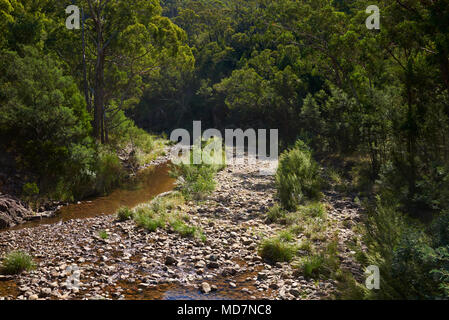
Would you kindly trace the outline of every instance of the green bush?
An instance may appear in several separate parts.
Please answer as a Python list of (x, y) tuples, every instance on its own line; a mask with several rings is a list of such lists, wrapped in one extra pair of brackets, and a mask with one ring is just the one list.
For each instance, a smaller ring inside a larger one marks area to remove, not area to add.
[(311, 253), (314, 248), (313, 243), (308, 239), (302, 240), (298, 248), (299, 250), (304, 251), (310, 253)]
[(14, 251), (7, 254), (4, 258), (2, 262), (1, 269), (2, 274), (18, 274), (24, 271), (28, 271), (34, 269), (35, 265), (30, 255), (22, 251)]
[(174, 231), (180, 234), (181, 236), (186, 237), (192, 237), (194, 236), (196, 232), (196, 228), (193, 226), (189, 226), (183, 222), (179, 220), (174, 220), (171, 224), (172, 227)]
[[(189, 237), (197, 239), (204, 242), (206, 238), (201, 228), (188, 225), (189, 216), (180, 214), (177, 210), (180, 205), (185, 201), (181, 194), (177, 193), (173, 193), (165, 197), (157, 198), (150, 202), (148, 205), (137, 208), (132, 215), (134, 220), (137, 225), (151, 232), (155, 231), (159, 228), (168, 230), (169, 226), (175, 232), (179, 234), (183, 237)], [(127, 210), (123, 209), (125, 217), (128, 213)]]
[(306, 205), (299, 206), (296, 211), (285, 214), (284, 223), (289, 226), (297, 225), (305, 229), (308, 227), (310, 227), (317, 232), (325, 229), (325, 224), (327, 220), (327, 214), (325, 206), (321, 203), (317, 202), (313, 202)]
[(220, 167), (215, 165), (201, 164), (182, 164), (172, 165), (170, 175), (175, 178), (181, 178), (182, 182), (180, 186), (181, 192), (186, 199), (203, 199), (207, 195), (214, 191), (216, 187), (216, 183), (214, 179), (215, 176)]
[(278, 236), (270, 239), (265, 239), (261, 244), (259, 250), (259, 255), (266, 260), (272, 263), (281, 262), (290, 262), (294, 257), (297, 251), (298, 250), (296, 246), (285, 241), (285, 240)]
[[(93, 143), (89, 136), (91, 131), (90, 118), (85, 106), (85, 101), (78, 88), (76, 82), (71, 77), (64, 74), (63, 65), (52, 55), (48, 55), (35, 48), (29, 47), (22, 47), (23, 55), (10, 51), (0, 51), (0, 146), (2, 150), (13, 150), (18, 170), (23, 170), (36, 175), (40, 185), (28, 185), (23, 193), (31, 192), (34, 197), (38, 188), (42, 194), (50, 194), (55, 192), (55, 186), (59, 185), (59, 193), (66, 194), (68, 199), (72, 197), (72, 189), (90, 168), (91, 158), (85, 155), (93, 153)], [(88, 150), (81, 156), (81, 150)]]
[(311, 278), (319, 276), (324, 263), (324, 258), (320, 255), (314, 255), (310, 256), (304, 257), (299, 268), (302, 270), (303, 274), (306, 278)]
[(27, 197), (31, 197), (35, 196), (39, 194), (39, 189), (36, 183), (27, 183), (23, 185), (22, 190), (23, 195)]
[[(214, 150), (219, 147), (222, 143), (220, 139), (216, 138), (201, 142), (204, 153), (202, 157), (203, 161), (199, 164), (194, 164), (194, 152), (190, 152), (183, 161), (185, 163), (173, 164), (171, 167), (170, 175), (175, 178), (178, 178), (181, 182), (180, 189), (185, 198), (200, 200), (215, 190), (216, 184), (214, 178), (217, 173), (226, 166), (226, 159), (225, 152), (218, 154), (214, 154)], [(205, 158), (209, 159), (208, 161), (204, 161)], [(207, 150), (211, 152), (204, 152)]]
[(138, 226), (139, 226), (151, 232), (155, 231), (159, 228), (165, 228), (166, 224), (166, 221), (165, 221), (163, 216), (155, 216), (153, 212), (152, 212), (150, 208), (138, 208), (134, 214), (134, 220)]
[(100, 148), (97, 162), (96, 175), (96, 190), (98, 193), (105, 194), (109, 192), (123, 181), (125, 174), (126, 174), (120, 161), (117, 155), (114, 151), (110, 151), (105, 148)]
[(293, 241), (294, 237), (294, 236), (291, 231), (287, 230), (284, 230), (279, 232), (278, 236), (280, 240), (285, 242), (289, 242)]
[(307, 199), (315, 199), (319, 197), (320, 191), (319, 167), (312, 157), (310, 150), (306, 147), (302, 141), (298, 140), (295, 147), (285, 152), (280, 156), (279, 165), (276, 175), (276, 184), (280, 200), (283, 207), (288, 210), (293, 210)]
[(274, 223), (278, 222), (283, 219), (285, 219), (285, 213), (283, 209), (277, 204), (272, 207), (269, 210), (267, 214), (267, 222), (270, 223)]
[(183, 237), (188, 237), (195, 238), (203, 242), (207, 241), (206, 240), (206, 237), (203, 232), (202, 229), (194, 226), (190, 226), (188, 225), (178, 217), (177, 217), (170, 222), (170, 224), (173, 229), (173, 231), (179, 234)]
[[(381, 276), (380, 290), (366, 291), (366, 298), (371, 299), (430, 299), (442, 297), (446, 294), (444, 288), (445, 279), (444, 274), (449, 269), (447, 264), (444, 260), (444, 251), (447, 247), (447, 243), (442, 245), (438, 241), (440, 234), (436, 229), (429, 233), (424, 233), (425, 228), (419, 223), (408, 218), (400, 212), (396, 201), (382, 200), (378, 198), (376, 207), (368, 212), (369, 216), (365, 224), (364, 242), (368, 250), (360, 259), (364, 265), (375, 265), (379, 267)], [(441, 220), (434, 224), (444, 228), (444, 224)]]
[(132, 218), (133, 212), (132, 214), (132, 210), (127, 207), (121, 207), (117, 212), (117, 217), (119, 221), (126, 221)]
[(312, 247), (306, 244), (306, 248), (308, 248), (311, 254), (301, 258), (298, 263), (294, 265), (294, 268), (300, 270), (305, 277), (310, 278), (336, 278), (339, 273), (341, 272), (340, 267), (340, 260), (338, 257), (338, 242), (335, 240), (328, 243), (327, 246), (316, 253), (312, 252)]

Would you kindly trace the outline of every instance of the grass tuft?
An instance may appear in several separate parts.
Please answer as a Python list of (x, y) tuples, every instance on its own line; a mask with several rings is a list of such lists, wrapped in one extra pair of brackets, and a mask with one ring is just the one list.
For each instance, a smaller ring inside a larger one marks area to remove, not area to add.
[(107, 240), (109, 238), (109, 234), (104, 230), (100, 230), (99, 233), (99, 237), (104, 240)]
[(266, 260), (272, 263), (281, 262), (290, 262), (294, 257), (297, 251), (297, 247), (296, 246), (285, 241), (280, 236), (269, 239), (265, 239), (261, 244), (259, 251), (260, 256)]
[(283, 219), (285, 219), (285, 211), (277, 204), (272, 207), (269, 210), (267, 214), (267, 222), (270, 223), (275, 223), (279, 222)]
[(202, 230), (195, 226), (187, 225), (190, 219), (188, 215), (182, 214), (177, 210), (182, 209), (185, 200), (181, 193), (176, 192), (167, 196), (154, 199), (149, 204), (136, 208), (132, 216), (137, 225), (151, 232), (154, 232), (158, 229), (166, 229), (170, 227), (173, 231), (184, 237), (191, 237), (199, 240), (205, 242), (206, 238)]
[(29, 271), (35, 268), (35, 265), (31, 256), (25, 252), (21, 251), (12, 251), (5, 256), (2, 263), (0, 270), (4, 274), (10, 275), (19, 274), (24, 271)]
[(121, 207), (117, 212), (117, 219), (122, 222), (126, 221), (132, 218), (132, 210), (127, 207)]

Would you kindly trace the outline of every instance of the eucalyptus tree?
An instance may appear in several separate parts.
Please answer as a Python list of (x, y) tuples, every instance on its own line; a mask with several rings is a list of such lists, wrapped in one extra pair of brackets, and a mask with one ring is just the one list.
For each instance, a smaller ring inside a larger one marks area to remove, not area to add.
[[(168, 61), (167, 57), (179, 55), (191, 56), (190, 49), (184, 43), (186, 39), (184, 31), (178, 27), (167, 18), (161, 16), (162, 10), (157, 0), (138, 0), (134, 1), (118, 0), (80, 0), (77, 5), (85, 15), (80, 18), (84, 20), (87, 72), (89, 92), (87, 104), (93, 106), (93, 133), (95, 138), (103, 143), (108, 141), (108, 132), (118, 125), (116, 119), (121, 114), (138, 103), (148, 83), (147, 79), (157, 75), (163, 63)], [(64, 53), (66, 61), (80, 60), (82, 49), (81, 32), (76, 30), (59, 30), (54, 32), (60, 35), (57, 41), (64, 41), (61, 35), (66, 34), (72, 41), (77, 40), (72, 46), (71, 50), (65, 45)], [(72, 1), (66, 1), (59, 6), (69, 5)]]
[[(14, 20), (12, 15), (11, 14), (13, 10), (13, 7), (10, 0), (0, 0), (0, 30), (6, 30), (7, 28), (8, 23), (10, 23)], [(2, 32), (0, 35), (0, 47), (1, 49), (4, 45), (6, 41), (6, 32)]]

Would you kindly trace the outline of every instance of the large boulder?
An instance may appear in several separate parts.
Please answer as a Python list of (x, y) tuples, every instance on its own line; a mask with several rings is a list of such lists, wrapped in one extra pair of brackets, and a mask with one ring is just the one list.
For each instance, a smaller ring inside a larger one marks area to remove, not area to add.
[(23, 203), (19, 200), (7, 195), (0, 194), (0, 229), (8, 228), (23, 222), (25, 218), (32, 215), (32, 211), (28, 208), (26, 204)]

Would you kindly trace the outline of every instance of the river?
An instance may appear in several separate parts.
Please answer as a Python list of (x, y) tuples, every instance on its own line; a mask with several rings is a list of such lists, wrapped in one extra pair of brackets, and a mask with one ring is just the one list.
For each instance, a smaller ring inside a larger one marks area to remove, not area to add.
[(114, 214), (120, 207), (125, 206), (132, 208), (142, 203), (147, 202), (159, 194), (172, 190), (174, 186), (175, 179), (169, 177), (169, 164), (165, 163), (157, 166), (152, 166), (141, 171), (134, 177), (120, 187), (116, 189), (106, 196), (97, 197), (73, 204), (68, 205), (61, 208), (54, 217), (23, 223), (7, 230), (17, 230), (35, 227), (41, 225), (54, 224), (63, 222), (74, 219), (79, 219), (95, 217), (101, 215), (107, 215)]

